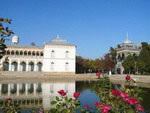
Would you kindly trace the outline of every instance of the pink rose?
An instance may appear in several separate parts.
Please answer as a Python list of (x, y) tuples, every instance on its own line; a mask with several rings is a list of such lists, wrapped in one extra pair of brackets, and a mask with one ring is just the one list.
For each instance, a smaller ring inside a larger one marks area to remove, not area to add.
[(108, 109), (106, 109), (102, 108), (102, 113), (108, 113)]
[(81, 94), (79, 92), (75, 92), (73, 96), (75, 97), (73, 98), (79, 98), (77, 97)]
[(113, 96), (120, 95), (120, 91), (116, 89), (117, 90), (112, 90), (112, 94), (115, 95)]
[(133, 105), (138, 104), (138, 101), (134, 98), (126, 97), (125, 100), (127, 104)]
[(125, 78), (127, 79), (125, 80), (130, 80), (132, 78), (128, 75), (127, 74)]
[(120, 98), (126, 98), (127, 96), (127, 94), (123, 92), (121, 93), (120, 94)]
[(102, 74), (99, 72), (95, 74), (97, 75), (95, 76), (100, 76)]
[(99, 109), (102, 104), (103, 106), (103, 104), (98, 102), (94, 102), (94, 105), (96, 105), (98, 106)]
[(106, 105), (104, 105), (103, 108), (106, 109), (110, 110), (110, 106)]
[(44, 113), (44, 112), (40, 110), (39, 113)]
[(137, 110), (140, 111), (144, 111), (144, 109), (140, 106), (142, 105), (138, 105)]

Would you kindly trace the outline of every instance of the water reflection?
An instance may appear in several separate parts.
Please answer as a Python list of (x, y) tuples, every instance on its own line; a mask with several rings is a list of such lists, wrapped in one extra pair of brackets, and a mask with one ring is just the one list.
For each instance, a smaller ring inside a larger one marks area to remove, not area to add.
[[(53, 107), (51, 105), (50, 107), (50, 102), (55, 99), (55, 96), (60, 96), (57, 92), (62, 89), (65, 90), (65, 91), (69, 97), (72, 97), (74, 92), (80, 92), (81, 94), (79, 97), (80, 102), (81, 100), (81, 106), (88, 104), (92, 107), (94, 107), (93, 102), (100, 100), (97, 98), (95, 88), (96, 81), (54, 81), (34, 80), (18, 80), (20, 81), (12, 80), (0, 80), (0, 106), (3, 106), (5, 103), (2, 101), (6, 98), (13, 98), (14, 101), (20, 104), (23, 109), (34, 108), (38, 108), (40, 107), (46, 109)], [(141, 87), (142, 91), (141, 97), (145, 100), (143, 101), (142, 102), (142, 106), (144, 107), (145, 111), (150, 111), (150, 97), (149, 99), (150, 91), (150, 86), (148, 83), (147, 85), (143, 84), (135, 84), (138, 86), (146, 87), (147, 88), (142, 88)], [(121, 84), (116, 82), (114, 84), (118, 89), (125, 87), (126, 84), (124, 83)], [(135, 85), (134, 83), (132, 87), (136, 86)]]
[(22, 82), (24, 81), (16, 83), (10, 82), (12, 83), (6, 82), (5, 84), (4, 80), (1, 84), (0, 82), (0, 106), (3, 106), (4, 104), (3, 100), (6, 98), (13, 98), (14, 101), (18, 103), (24, 108), (33, 108), (44, 107), (42, 108), (47, 109), (51, 107), (50, 104), (50, 102), (54, 100), (56, 96), (60, 96), (57, 92), (62, 89), (66, 91), (64, 92), (67, 92), (68, 97), (72, 97), (74, 92), (75, 92), (75, 81), (69, 82)]

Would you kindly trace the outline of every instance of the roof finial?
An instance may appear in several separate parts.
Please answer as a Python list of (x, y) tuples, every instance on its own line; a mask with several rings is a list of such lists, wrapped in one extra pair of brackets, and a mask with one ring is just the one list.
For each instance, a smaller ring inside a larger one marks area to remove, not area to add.
[(128, 39), (128, 31), (126, 35), (127, 41)]
[(57, 34), (56, 37), (57, 39), (61, 37)]

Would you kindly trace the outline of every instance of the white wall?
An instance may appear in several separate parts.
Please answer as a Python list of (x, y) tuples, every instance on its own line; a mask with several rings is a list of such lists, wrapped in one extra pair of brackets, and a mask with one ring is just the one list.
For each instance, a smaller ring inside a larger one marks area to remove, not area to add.
[[(75, 46), (59, 45), (45, 45), (44, 48), (44, 54), (43, 67), (43, 71), (46, 72), (71, 72), (75, 73), (75, 64), (76, 60), (75, 62), (76, 54), (76, 48)], [(69, 70), (65, 70), (65, 66), (66, 62), (68, 62)], [(67, 59), (65, 56), (66, 51), (70, 52), (69, 53), (69, 57)], [(51, 70), (51, 63), (54, 62), (54, 70)], [(51, 57), (51, 51), (54, 51), (54, 58)]]

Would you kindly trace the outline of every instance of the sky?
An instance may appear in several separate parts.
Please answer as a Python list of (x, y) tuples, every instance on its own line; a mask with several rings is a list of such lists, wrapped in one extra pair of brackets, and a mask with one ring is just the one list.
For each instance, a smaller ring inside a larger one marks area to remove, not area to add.
[[(77, 46), (77, 55), (82, 57), (87, 58), (93, 59), (101, 57), (108, 52), (110, 47), (116, 47), (117, 44), (123, 43), (126, 38), (126, 34), (128, 31), (128, 37), (133, 43), (144, 42), (150, 42), (150, 0), (1, 0), (0, 11), (0, 17), (12, 19), (12, 24), (8, 25), (11, 30), (17, 35), (18, 35), (20, 40), (19, 45), (30, 45), (32, 41), (38, 46), (43, 46), (43, 42), (49, 42), (56, 37), (57, 34), (59, 34), (61, 38), (67, 40), (68, 42)], [(11, 43), (11, 41), (7, 41), (7, 45)]]

